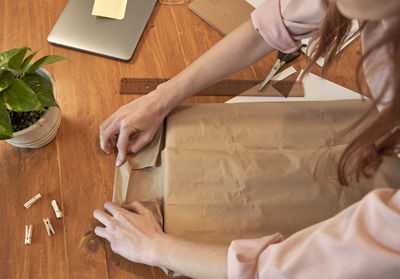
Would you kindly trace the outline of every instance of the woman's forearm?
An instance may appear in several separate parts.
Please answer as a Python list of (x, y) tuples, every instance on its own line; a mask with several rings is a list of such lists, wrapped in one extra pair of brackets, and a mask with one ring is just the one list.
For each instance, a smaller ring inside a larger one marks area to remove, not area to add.
[(182, 239), (173, 237), (172, 235), (163, 234), (156, 240), (155, 247), (153, 250), (153, 260), (152, 264), (167, 268), (181, 274), (194, 278), (209, 278), (218, 279), (227, 277), (227, 254), (228, 246), (216, 245), (208, 245), (186, 241)]
[(268, 54), (273, 50), (255, 29), (250, 19), (224, 38), (200, 57), (183, 71), (173, 78), (160, 86), (160, 92), (162, 92), (165, 103), (165, 109), (169, 111), (185, 99), (208, 86), (213, 84), (251, 65)]

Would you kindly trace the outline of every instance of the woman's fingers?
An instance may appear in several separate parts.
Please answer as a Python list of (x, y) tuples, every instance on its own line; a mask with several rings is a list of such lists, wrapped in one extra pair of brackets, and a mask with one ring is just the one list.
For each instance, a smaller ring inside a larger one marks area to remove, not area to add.
[(93, 216), (99, 221), (107, 227), (108, 226), (111, 224), (112, 217), (108, 214), (101, 210), (98, 209), (94, 211)]
[(110, 241), (110, 236), (107, 231), (106, 228), (102, 227), (98, 227), (100, 226), (96, 227), (95, 228), (94, 233), (98, 236), (106, 239)]
[[(126, 160), (126, 154), (129, 152), (137, 153), (142, 148), (151, 140), (166, 114), (166, 112), (159, 106), (160, 100), (158, 95), (153, 91), (121, 107), (102, 123), (99, 128), (101, 132), (99, 136), (101, 149), (107, 153), (111, 153), (114, 142), (114, 136), (118, 136), (117, 144), (118, 154), (116, 165), (119, 166)], [(137, 137), (129, 144), (129, 139), (137, 133)]]
[(111, 141), (107, 136), (100, 134), (100, 146), (101, 148), (105, 153), (110, 154), (111, 152)]
[(145, 133), (142, 133), (136, 138), (134, 142), (130, 143), (128, 147), (127, 145), (127, 150), (132, 153), (136, 153), (140, 151), (146, 144), (150, 142), (153, 137), (153, 133), (147, 132), (143, 132)]
[(126, 206), (126, 208), (134, 210), (136, 213), (129, 212), (127, 209), (123, 208), (112, 202), (105, 202), (104, 207), (111, 215), (101, 210), (95, 210), (94, 217), (107, 226), (103, 227), (99, 226), (95, 228), (94, 233), (100, 237), (107, 239), (110, 243), (112, 250), (129, 260), (141, 263), (151, 264), (153, 261), (153, 253), (156, 242), (157, 236), (164, 234), (161, 229), (154, 219), (151, 212), (138, 202), (134, 202)]
[(117, 144), (118, 153), (116, 162), (116, 166), (118, 167), (122, 165), (125, 162), (127, 153), (128, 143), (130, 136), (133, 131), (132, 131), (128, 128), (122, 127), (119, 134)]
[[(116, 162), (116, 166), (120, 166), (124, 163), (126, 159), (126, 155), (128, 151), (132, 152), (128, 147), (128, 143), (130, 138), (136, 134), (140, 132), (134, 128), (130, 128), (120, 123), (115, 130), (115, 124), (111, 124), (104, 128), (100, 127), (100, 146), (108, 155), (111, 151), (112, 141), (112, 137), (116, 136), (118, 138), (116, 146), (118, 150), (118, 153)], [(138, 141), (142, 142), (143, 138), (139, 135), (137, 139), (135, 139), (134, 144)], [(147, 140), (146, 138), (143, 140)], [(138, 149), (139, 151), (141, 147)]]
[(148, 209), (139, 202), (138, 201), (134, 201), (134, 202), (124, 205), (123, 207), (129, 210), (132, 210), (138, 213), (139, 214), (144, 215)]
[(111, 137), (114, 133), (115, 129), (113, 124), (107, 125), (103, 124), (106, 122), (104, 122), (100, 125), (99, 130), (99, 136), (101, 149), (107, 153), (108, 155), (111, 151)]
[(117, 215), (119, 211), (124, 210), (121, 207), (116, 204), (112, 202), (107, 202), (104, 204), (104, 208), (113, 216)]

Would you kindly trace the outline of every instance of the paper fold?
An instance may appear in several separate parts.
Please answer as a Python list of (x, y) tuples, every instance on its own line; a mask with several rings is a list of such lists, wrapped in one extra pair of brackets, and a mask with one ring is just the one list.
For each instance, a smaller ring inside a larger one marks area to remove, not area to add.
[(128, 195), (128, 190), (130, 181), (133, 177), (132, 171), (134, 170), (138, 171), (142, 169), (144, 174), (147, 168), (155, 168), (159, 162), (159, 158), (161, 149), (163, 145), (163, 133), (164, 129), (162, 124), (154, 136), (152, 141), (143, 148), (140, 153), (132, 154), (128, 155), (125, 163), (121, 166), (115, 169), (114, 180), (114, 185), (118, 185), (118, 187), (114, 187), (113, 192), (113, 201), (120, 205), (125, 204), (126, 202), (126, 198)]

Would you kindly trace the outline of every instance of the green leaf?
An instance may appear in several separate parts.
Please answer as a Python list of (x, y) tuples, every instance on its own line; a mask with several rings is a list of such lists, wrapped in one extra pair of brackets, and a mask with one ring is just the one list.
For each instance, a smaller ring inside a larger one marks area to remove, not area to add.
[(29, 87), (33, 89), (33, 90), (37, 95), (43, 107), (57, 106), (53, 93), (51, 83), (49, 80), (40, 75), (36, 73), (25, 76), (22, 79)]
[(24, 47), (22, 48), (9, 58), (8, 64), (8, 68), (13, 69), (19, 72), (19, 74), (23, 74), (21, 72), (21, 65), (23, 60), (25, 56), (27, 51), (31, 49), (28, 47)]
[(8, 109), (19, 112), (26, 111), (33, 111), (44, 110), (38, 97), (34, 91), (23, 81), (20, 79), (15, 79), (13, 83), (9, 87), (3, 91), (2, 98), (4, 102)]
[(12, 127), (10, 117), (6, 107), (3, 101), (0, 98), (0, 140), (8, 139), (13, 137), (12, 131)]
[(47, 55), (49, 56), (45, 56), (39, 59), (28, 69), (27, 74), (31, 74), (33, 73), (39, 68), (49, 64), (57, 62), (63, 60), (70, 60), (66, 58), (65, 57), (56, 55)]
[(21, 72), (23, 76), (25, 72), (27, 67), (34, 56), (38, 51), (33, 52), (31, 55), (30, 55), (23, 61), (20, 70), (21, 68)]
[(14, 80), (15, 78), (12, 72), (8, 70), (4, 69), (0, 69), (0, 92), (7, 88)]
[(8, 66), (8, 62), (11, 57), (21, 49), (22, 48), (16, 48), (0, 53), (0, 68), (2, 67), (6, 67)]

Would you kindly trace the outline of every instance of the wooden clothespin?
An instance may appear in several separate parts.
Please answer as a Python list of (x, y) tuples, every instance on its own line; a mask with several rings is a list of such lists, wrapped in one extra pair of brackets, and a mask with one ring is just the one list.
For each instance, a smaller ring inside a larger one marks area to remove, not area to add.
[(52, 200), (51, 203), (52, 206), (56, 216), (56, 218), (62, 218), (63, 216), (63, 215), (58, 206), (56, 201), (54, 200)]
[(35, 203), (41, 198), (42, 198), (41, 194), (39, 193), (24, 204), (24, 207), (27, 209), (33, 205)]
[(48, 235), (50, 238), (50, 231), (54, 236), (55, 234), (55, 232), (50, 222), (49, 218), (45, 218), (47, 219), (43, 219), (44, 224)]
[(31, 225), (25, 225), (25, 245), (29, 245), (31, 244), (32, 236), (32, 232), (33, 226)]

